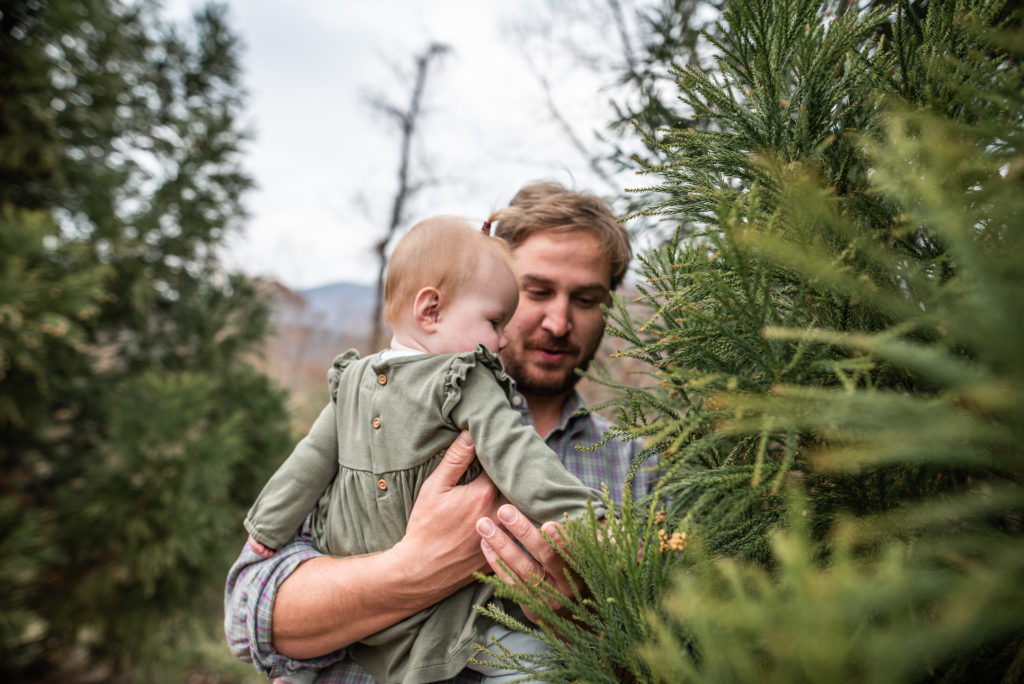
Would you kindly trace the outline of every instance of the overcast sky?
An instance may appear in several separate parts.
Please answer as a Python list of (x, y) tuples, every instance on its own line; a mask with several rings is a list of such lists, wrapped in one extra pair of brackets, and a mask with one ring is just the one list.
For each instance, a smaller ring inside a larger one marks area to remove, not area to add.
[[(230, 0), (229, 22), (244, 44), (244, 79), (250, 95), (246, 121), (256, 137), (249, 145), (246, 166), (259, 185), (247, 198), (252, 215), (244, 236), (233, 241), (224, 259), (229, 266), (256, 275), (270, 276), (297, 290), (336, 281), (371, 282), (376, 274), (372, 247), (386, 226), (396, 185), (399, 137), (395, 126), (367, 103), (370, 94), (404, 107), (408, 100), (415, 56), (435, 41), (452, 47), (429, 74), (422, 130), (414, 145), (419, 171), (437, 182), (421, 192), (411, 209), (410, 220), (447, 212), (478, 220), (505, 204), (521, 184), (550, 177), (576, 188), (606, 193), (609, 189), (588, 171), (585, 160), (569, 145), (548, 113), (540, 83), (530, 70), (525, 52), (517, 43), (515, 25), (543, 13), (544, 0), (518, 0), (512, 3), (482, 0)], [(599, 83), (585, 70), (560, 71), (558, 45), (542, 45), (529, 50), (534, 62), (547, 60), (560, 95), (560, 106), (584, 131), (601, 123)], [(199, 0), (169, 0), (166, 6), (170, 17), (185, 18)]]

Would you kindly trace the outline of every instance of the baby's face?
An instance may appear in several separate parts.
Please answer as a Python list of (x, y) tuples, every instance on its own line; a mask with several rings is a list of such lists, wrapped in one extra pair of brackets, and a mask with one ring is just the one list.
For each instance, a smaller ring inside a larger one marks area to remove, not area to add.
[(439, 333), (430, 351), (434, 353), (454, 353), (474, 350), (478, 344), (483, 344), (496, 354), (506, 343), (504, 329), (518, 305), (518, 287), (515, 277), (507, 264), (496, 257), (483, 264), (472, 281), (466, 285), (442, 311), (439, 321)]

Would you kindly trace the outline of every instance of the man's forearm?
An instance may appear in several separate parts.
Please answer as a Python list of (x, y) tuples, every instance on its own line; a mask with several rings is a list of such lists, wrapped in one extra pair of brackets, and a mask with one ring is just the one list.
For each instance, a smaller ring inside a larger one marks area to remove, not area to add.
[(438, 573), (424, 574), (421, 565), (408, 557), (402, 544), (380, 553), (342, 558), (325, 556), (310, 559), (297, 568), (280, 586), (274, 603), (272, 629), (274, 648), (283, 655), (300, 660), (318, 657), (345, 647), (404, 619), (444, 598), (472, 581), (471, 570), (462, 570), (461, 576), (438, 577)]

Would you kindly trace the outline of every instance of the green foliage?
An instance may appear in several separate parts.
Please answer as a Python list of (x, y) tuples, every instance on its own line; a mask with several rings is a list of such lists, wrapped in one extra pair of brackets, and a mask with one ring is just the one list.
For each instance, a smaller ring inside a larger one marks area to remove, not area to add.
[[(622, 568), (637, 561), (630, 546), (598, 548), (593, 531), (575, 530), (579, 570), (591, 591), (567, 603), (573, 615), (587, 615), (593, 634), (546, 614), (567, 638), (565, 678), (596, 682), (609, 676), (642, 681), (1012, 682), (1024, 677), (1024, 595), (1019, 580), (1024, 562), (1024, 451), (1023, 269), (1020, 262), (1024, 210), (1020, 19), (1002, 3), (867, 3), (729, 1), (710, 39), (717, 49), (717, 71), (674, 68), (682, 98), (709, 126), (651, 134), (658, 200), (642, 213), (678, 222), (673, 240), (641, 256), (641, 320), (621, 301), (609, 314), (609, 331), (628, 343), (622, 355), (648, 363), (654, 385), (622, 387), (616, 436), (642, 436), (664, 466), (653, 498), (623, 512), (616, 529), (648, 525), (654, 510), (665, 511), (659, 527), (694, 540), (667, 575), (649, 575), (660, 586), (629, 586), (621, 594), (645, 603), (646, 621), (617, 621), (599, 602), (614, 575), (640, 582)], [(614, 632), (614, 649), (601, 650), (593, 635)]]
[[(669, 470), (660, 483), (671, 510), (712, 534), (711, 548), (724, 541), (731, 550), (736, 515), (752, 524), (745, 553), (759, 559), (765, 551), (762, 519), (778, 514), (776, 496), (786, 479), (809, 477), (808, 485), (822, 496), (812, 502), (823, 526), (837, 506), (869, 511), (942, 487), (921, 479), (918, 465), (947, 453), (950, 466), (980, 465), (961, 449), (957, 458), (936, 444), (963, 435), (964, 424), (951, 417), (929, 432), (937, 438), (912, 457), (883, 427), (904, 399), (934, 402), (945, 376), (926, 372), (938, 366), (953, 374), (959, 355), (973, 356), (965, 340), (941, 340), (952, 323), (947, 299), (966, 277), (967, 254), (952, 251), (963, 239), (941, 231), (942, 208), (916, 218), (912, 213), (924, 200), (898, 193), (912, 178), (930, 200), (957, 198), (965, 204), (953, 223), (964, 227), (991, 220), (993, 204), (978, 205), (974, 188), (1008, 162), (1005, 154), (978, 161), (985, 169), (954, 169), (935, 158), (941, 152), (959, 164), (988, 140), (973, 140), (957, 150), (946, 130), (911, 149), (901, 144), (896, 127), (897, 108), (894, 91), (871, 92), (868, 86), (889, 70), (893, 59), (879, 49), (875, 60), (854, 60), (849, 53), (872, 42), (882, 14), (815, 16), (807, 3), (734, 3), (724, 15), (720, 82), (691, 71), (680, 74), (685, 96), (715, 116), (718, 130), (702, 137), (699, 155), (689, 134), (662, 144), (680, 163), (665, 171), (677, 198), (658, 207), (701, 229), (641, 258), (648, 283), (641, 292), (655, 314), (636, 330), (624, 307), (613, 316), (612, 332), (634, 344), (625, 354), (647, 361), (658, 370), (659, 386), (649, 390), (628, 389), (622, 416), (662, 454)], [(895, 467), (865, 477), (821, 475), (809, 455), (844, 438), (839, 426), (856, 417), (859, 433), (875, 435), (876, 463)], [(862, 136), (846, 135), (838, 153), (823, 150), (839, 144), (835, 122), (807, 124), (801, 116), (789, 117), (784, 133), (776, 133), (776, 113), (759, 106), (761, 90), (776, 95), (785, 87), (791, 98), (825, 99), (834, 117), (876, 121)], [(1015, 83), (996, 57), (977, 63), (974, 90), (957, 94), (964, 119), (986, 83)], [(803, 79), (795, 63), (821, 64), (851, 76), (841, 91), (833, 91), (819, 78)], [(850, 412), (830, 417), (824, 398), (840, 391)], [(915, 72), (916, 79), (945, 82), (947, 71), (933, 58), (929, 75)], [(951, 360), (935, 354), (935, 346), (957, 349)], [(841, 105), (846, 100), (863, 100), (862, 113)], [(840, 183), (841, 171), (868, 184)], [(1004, 201), (997, 209), (1013, 217), (1018, 210)], [(754, 78), (761, 55), (769, 64)], [(847, 40), (843, 51), (833, 52), (837, 40)], [(921, 121), (904, 124), (920, 134)], [(804, 128), (815, 131), (807, 145)], [(903, 169), (903, 178), (886, 176)], [(924, 161), (908, 168), (907, 159)]]
[[(540, 656), (525, 656), (494, 647), (476, 657), (483, 662), (500, 662), (504, 667), (520, 669), (541, 681), (559, 682), (576, 681), (616, 683), (628, 676), (649, 677), (649, 666), (640, 658), (636, 646), (638, 641), (654, 638), (647, 610), (656, 600), (660, 589), (668, 583), (672, 570), (679, 567), (680, 552), (685, 545), (685, 538), (668, 539), (661, 523), (663, 515), (648, 516), (628, 500), (619, 515), (600, 524), (592, 517), (568, 522), (563, 539), (573, 552), (560, 551), (574, 573), (581, 578), (586, 589), (575, 596), (568, 617), (550, 607), (564, 602), (560, 595), (543, 582), (535, 587), (521, 584), (513, 589), (491, 575), (479, 577), (496, 587), (496, 595), (520, 602), (541, 619), (539, 626), (527, 628), (523, 622), (493, 604), (480, 611), (511, 628), (529, 632), (549, 645), (553, 652)], [(613, 505), (606, 492), (605, 505)]]
[[(828, 565), (821, 564), (807, 543), (809, 532), (797, 497), (790, 515), (791, 528), (773, 534), (774, 571), (726, 558), (712, 562), (694, 545), (687, 551), (699, 559), (691, 573), (679, 575), (662, 608), (672, 619), (656, 621), (654, 640), (640, 649), (653, 674), (649, 681), (680, 682), (797, 682), (1018, 681), (1022, 671), (1007, 666), (1022, 644), (1006, 641), (1006, 635), (1020, 631), (1019, 609), (1024, 593), (1012, 578), (1024, 571), (1024, 549), (1018, 540), (987, 543), (989, 552), (982, 558), (969, 558), (955, 542), (944, 545), (944, 556), (918, 566), (919, 551), (912, 544), (890, 541), (868, 557), (857, 549), (853, 538), (837, 536)], [(951, 656), (977, 651), (967, 670), (944, 669)], [(684, 643), (698, 648), (687, 652)]]
[(61, 3), (14, 2), (4, 6), (0, 44), (5, 70), (0, 116), (0, 505), (0, 575), (7, 597), (0, 609), (0, 672), (5, 680), (137, 677), (150, 681), (179, 680), (192, 652), (219, 612), (223, 578), (244, 537), (238, 524), (254, 492), (291, 443), (283, 394), (247, 363), (267, 331), (268, 310), (254, 282), (222, 271), (215, 252), (244, 216), (240, 196), (252, 183), (239, 166), (243, 135), (235, 118), (244, 96), (238, 81), (237, 43), (224, 22), (224, 8), (212, 6), (199, 12), (189, 33), (161, 25), (155, 4), (100, 1)]
[[(1022, 560), (1020, 520), (1022, 369), (1013, 340), (1018, 338), (1023, 274), (1019, 266), (1020, 178), (1010, 171), (1020, 158), (1020, 70), (1016, 61), (966, 28), (965, 16), (948, 6), (930, 10), (916, 51), (915, 93), (941, 93), (942, 101), (908, 102), (896, 87), (864, 98), (875, 108), (877, 124), (849, 141), (848, 165), (832, 166), (810, 146), (794, 157), (791, 143), (764, 137), (770, 126), (748, 126), (735, 137), (763, 159), (726, 188), (710, 223), (717, 233), (699, 244), (712, 246), (733, 281), (693, 262), (676, 261), (651, 276), (711, 280), (731, 294), (738, 307), (718, 307), (713, 320), (690, 316), (668, 327), (678, 343), (709, 344), (686, 333), (706, 327), (758, 332), (737, 355), (756, 369), (739, 371), (735, 389), (713, 381), (736, 364), (685, 362), (680, 376), (663, 340), (639, 347), (695, 400), (684, 410), (712, 420), (706, 432), (664, 449), (669, 464), (727, 440), (741, 448), (729, 456), (752, 466), (747, 492), (739, 480), (730, 493), (702, 483), (733, 472), (712, 461), (709, 471), (662, 480), (665, 496), (685, 487), (716, 495), (740, 517), (715, 516), (684, 498), (683, 528), (698, 532), (708, 554), (666, 600), (657, 645), (645, 650), (657, 678), (666, 681), (908, 681), (926, 677), (983, 681), (1019, 676), (1022, 597), (1015, 581)], [(758, 500), (759, 468), (775, 469), (774, 491), (790, 477), (807, 495), (798, 513), (778, 520), (791, 531), (770, 533)], [(768, 570), (719, 556), (762, 547), (769, 540)], [(746, 292), (765, 277), (769, 315), (753, 316), (759, 309)], [(956, 30), (961, 61), (948, 60), (936, 47)], [(661, 317), (677, 295), (691, 304), (699, 300), (674, 287), (657, 301)], [(866, 185), (843, 184), (834, 169), (847, 168)], [(974, 19), (989, 28), (998, 11), (984, 6)], [(881, 55), (867, 73), (889, 71), (892, 59)], [(722, 543), (738, 531), (749, 537), (739, 549)], [(654, 421), (663, 435), (672, 421)]]
[(46, 420), (41, 407), (59, 391), (52, 384), (53, 374), (71, 363), (86, 350), (88, 324), (97, 317), (105, 295), (103, 283), (110, 270), (104, 265), (91, 262), (86, 248), (82, 244), (59, 242), (56, 226), (48, 214), (5, 207), (0, 212), (0, 252), (4, 255), (0, 265), (0, 378), (8, 389), (0, 397), (0, 426), (25, 429), (37, 421)]

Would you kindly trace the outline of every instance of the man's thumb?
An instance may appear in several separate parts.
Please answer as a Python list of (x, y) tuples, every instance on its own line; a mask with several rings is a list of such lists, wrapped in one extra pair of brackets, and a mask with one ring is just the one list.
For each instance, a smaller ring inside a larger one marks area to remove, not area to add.
[(469, 432), (464, 430), (447, 450), (441, 462), (435, 472), (444, 470), (444, 479), (451, 484), (455, 484), (476, 457), (475, 447)]

